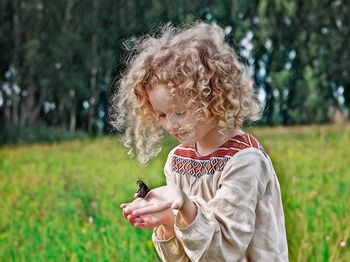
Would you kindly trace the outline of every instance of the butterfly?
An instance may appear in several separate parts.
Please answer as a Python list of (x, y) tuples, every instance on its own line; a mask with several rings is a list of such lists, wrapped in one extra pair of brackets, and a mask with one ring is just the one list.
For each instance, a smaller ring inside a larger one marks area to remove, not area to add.
[(144, 198), (146, 197), (150, 190), (150, 189), (143, 181), (139, 180), (137, 182), (138, 189), (136, 193), (137, 197)]

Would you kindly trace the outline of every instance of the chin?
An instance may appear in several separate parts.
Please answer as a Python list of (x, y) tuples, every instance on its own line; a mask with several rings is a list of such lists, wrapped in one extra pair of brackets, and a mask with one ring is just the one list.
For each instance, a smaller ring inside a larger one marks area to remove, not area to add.
[(186, 134), (184, 135), (176, 136), (178, 135), (173, 135), (173, 136), (177, 141), (183, 145), (187, 146), (194, 145), (195, 141), (196, 142), (194, 138), (196, 138), (190, 133), (186, 132)]
[(194, 139), (188, 139), (184, 138), (180, 139), (182, 138), (178, 139), (177, 137), (177, 139), (181, 144), (185, 146), (189, 146), (194, 145), (196, 141), (192, 140)]

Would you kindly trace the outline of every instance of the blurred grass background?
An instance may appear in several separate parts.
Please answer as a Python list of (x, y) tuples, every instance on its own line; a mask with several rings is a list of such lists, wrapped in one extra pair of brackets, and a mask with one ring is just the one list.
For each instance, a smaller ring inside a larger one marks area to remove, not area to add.
[[(261, 103), (263, 115), (258, 125), (276, 126), (313, 125), (289, 127), (259, 127), (251, 132), (262, 142), (272, 159), (281, 184), (284, 204), (291, 261), (350, 261), (350, 211), (346, 201), (349, 197), (350, 175), (350, 127), (350, 50), (348, 41), (350, 29), (350, 2), (341, 0), (295, 1), (282, 0), (238, 1), (187, 1), (97, 0), (83, 1), (1, 0), (0, 5), (0, 172), (0, 261), (155, 261), (157, 257), (150, 238), (151, 230), (139, 230), (130, 226), (123, 218), (119, 207), (120, 203), (131, 199), (136, 189), (135, 181), (140, 178), (153, 187), (164, 185), (163, 167), (167, 153), (177, 143), (169, 138), (165, 139), (163, 153), (145, 168), (141, 167), (135, 159), (130, 160), (116, 137), (105, 137), (112, 130), (107, 120), (111, 94), (118, 88), (116, 84), (127, 68), (127, 61), (133, 41), (169, 22), (176, 26), (189, 25), (198, 19), (208, 23), (215, 22), (224, 28), (225, 38), (255, 80), (257, 97)], [(335, 122), (339, 125), (315, 125)]]
[[(167, 154), (177, 143), (169, 137), (165, 139), (162, 154), (145, 168), (141, 167), (134, 158), (130, 160), (115, 136), (95, 139), (65, 142), (54, 144), (38, 144), (0, 147), (0, 261), (155, 261), (157, 257), (151, 241), (151, 230), (141, 230), (133, 228), (123, 218), (119, 207), (120, 203), (130, 200), (136, 190), (136, 180), (141, 178), (153, 188), (164, 184), (163, 167)], [(290, 261), (350, 261), (350, 209), (347, 201), (350, 197), (350, 126), (323, 126), (265, 128), (261, 127), (248, 131), (257, 137), (266, 149), (273, 162), (280, 181), (285, 211), (290, 257)]]

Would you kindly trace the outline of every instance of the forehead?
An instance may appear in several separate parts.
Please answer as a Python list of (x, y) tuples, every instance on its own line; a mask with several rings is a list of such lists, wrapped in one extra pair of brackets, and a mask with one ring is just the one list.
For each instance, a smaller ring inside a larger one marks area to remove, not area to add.
[(164, 112), (168, 112), (176, 110), (181, 108), (184, 109), (185, 103), (183, 103), (179, 102), (177, 98), (176, 100), (175, 98), (165, 86), (161, 85), (155, 85), (151, 90), (147, 90), (148, 96), (154, 110)]

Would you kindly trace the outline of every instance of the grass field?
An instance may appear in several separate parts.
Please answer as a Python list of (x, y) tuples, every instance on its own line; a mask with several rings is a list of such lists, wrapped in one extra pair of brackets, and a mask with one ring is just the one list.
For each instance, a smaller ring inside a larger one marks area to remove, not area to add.
[[(115, 138), (106, 137), (93, 140), (78, 141), (47, 145), (43, 144), (28, 145), (0, 148), (0, 261), (155, 261), (157, 257), (150, 239), (151, 230), (141, 230), (133, 228), (123, 219), (119, 206), (120, 202), (129, 201), (136, 189), (135, 181), (140, 177), (153, 188), (164, 183), (162, 169), (168, 151), (177, 143), (167, 138), (161, 155), (144, 169), (135, 160), (131, 160)], [(257, 128), (252, 132), (262, 143), (272, 159), (281, 184), (286, 220), (290, 257), (290, 261), (350, 261), (350, 206), (347, 201), (350, 197), (350, 127), (314, 126), (310, 127), (276, 128)]]

